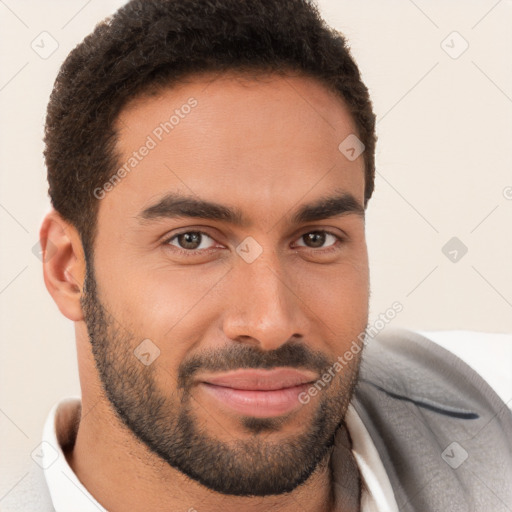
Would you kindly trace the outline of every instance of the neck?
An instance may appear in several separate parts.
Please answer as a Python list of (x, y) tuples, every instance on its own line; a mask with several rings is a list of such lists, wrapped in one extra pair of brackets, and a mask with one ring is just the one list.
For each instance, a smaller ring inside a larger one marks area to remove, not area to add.
[(339, 488), (335, 491), (331, 475), (330, 453), (308, 480), (293, 491), (282, 495), (262, 497), (249, 497), (227, 496), (210, 490), (172, 467), (152, 452), (129, 431), (116, 416), (105, 399), (89, 402), (84, 396), (75, 443), (65, 443), (67, 461), (79, 479), (95, 499), (109, 512), (123, 512), (127, 510), (150, 510), (155, 512), (182, 511), (220, 510), (224, 512), (247, 511), (296, 512), (299, 503), (302, 512), (330, 512), (336, 510), (348, 510), (334, 505), (334, 493), (339, 494)]

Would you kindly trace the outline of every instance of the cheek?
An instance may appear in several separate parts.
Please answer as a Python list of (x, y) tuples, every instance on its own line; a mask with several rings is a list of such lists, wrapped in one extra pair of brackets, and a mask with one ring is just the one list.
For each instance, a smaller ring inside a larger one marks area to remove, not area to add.
[(335, 326), (344, 325), (348, 327), (352, 325), (360, 327), (361, 319), (365, 320), (368, 312), (369, 292), (369, 277), (368, 258), (365, 250), (361, 250), (335, 264), (324, 266), (310, 266), (307, 272), (299, 273), (296, 279), (302, 298), (319, 317)]
[(176, 368), (179, 363), (195, 345), (205, 338), (205, 330), (212, 325), (219, 299), (215, 292), (215, 286), (227, 271), (224, 266), (210, 267), (208, 271), (198, 268), (152, 268), (126, 264), (125, 268), (120, 264), (115, 268), (111, 267), (108, 272), (103, 272), (102, 295), (112, 314), (135, 338), (141, 340), (150, 339), (160, 350), (159, 362), (165, 365), (168, 369)]
[(368, 319), (368, 280), (361, 277), (333, 276), (322, 289), (312, 289), (308, 299), (308, 305), (319, 320), (315, 322), (323, 332), (324, 338), (338, 344), (354, 339), (361, 332), (365, 329)]
[[(322, 349), (329, 353), (331, 357), (335, 359), (353, 347), (358, 347), (361, 343), (361, 336), (367, 327), (369, 310), (369, 272), (366, 253), (362, 252), (358, 258), (352, 258), (332, 267), (327, 271), (304, 277), (302, 281), (303, 291), (302, 295), (306, 297), (307, 310), (323, 345)], [(350, 354), (351, 362), (346, 361), (342, 373), (351, 375), (353, 368), (357, 367), (358, 355)]]

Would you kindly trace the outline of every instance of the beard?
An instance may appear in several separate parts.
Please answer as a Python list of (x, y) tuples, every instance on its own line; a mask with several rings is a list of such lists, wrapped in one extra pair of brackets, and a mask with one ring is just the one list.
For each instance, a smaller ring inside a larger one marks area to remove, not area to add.
[(88, 263), (81, 303), (96, 366), (105, 394), (116, 415), (138, 440), (169, 465), (215, 492), (239, 496), (261, 496), (276, 495), (292, 491), (307, 480), (314, 472), (327, 464), (337, 430), (345, 427), (344, 418), (357, 381), (361, 357), (356, 357), (318, 393), (315, 411), (302, 433), (280, 438), (279, 443), (268, 439), (272, 432), (279, 432), (287, 417), (267, 418), (239, 417), (239, 426), (251, 436), (226, 443), (210, 435), (205, 427), (206, 421), (197, 418), (194, 406), (197, 402), (190, 393), (194, 385), (193, 376), (200, 371), (223, 371), (244, 368), (271, 368), (284, 366), (312, 370), (322, 375), (333, 363), (323, 353), (313, 351), (303, 344), (287, 342), (274, 351), (264, 351), (238, 343), (225, 348), (205, 352), (185, 359), (178, 368), (176, 389), (166, 390), (158, 385), (158, 364), (144, 365), (135, 357), (134, 350), (142, 340), (122, 327), (99, 300), (92, 265)]

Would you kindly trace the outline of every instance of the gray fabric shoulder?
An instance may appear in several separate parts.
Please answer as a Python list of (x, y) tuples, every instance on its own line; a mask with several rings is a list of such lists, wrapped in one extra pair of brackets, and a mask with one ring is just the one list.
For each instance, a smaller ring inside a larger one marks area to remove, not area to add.
[(452, 353), (418, 333), (402, 328), (389, 328), (368, 341), (363, 358), (362, 373), (361, 378), (381, 387), (390, 393), (424, 403), (425, 407), (438, 407), (445, 412), (449, 411), (462, 416), (474, 414), (474, 409), (486, 408), (495, 411), (503, 406), (503, 402), (482, 377), (463, 361)]
[(512, 510), (512, 413), (489, 385), (469, 366), (453, 354), (419, 334), (405, 329), (388, 329), (369, 341), (364, 350), (359, 382), (356, 388), (353, 404), (366, 426), (377, 448), (388, 473), (401, 512), (448, 510), (456, 512), (465, 510), (503, 512)]

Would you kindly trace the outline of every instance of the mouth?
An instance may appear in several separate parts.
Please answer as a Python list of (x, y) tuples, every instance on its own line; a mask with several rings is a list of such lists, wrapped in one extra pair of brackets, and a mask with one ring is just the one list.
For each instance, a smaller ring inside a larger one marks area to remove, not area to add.
[(297, 409), (303, 405), (299, 400), (299, 395), (309, 387), (319, 377), (314, 372), (287, 368), (280, 368), (271, 370), (253, 369), (242, 369), (225, 373), (220, 373), (202, 376), (199, 387), (221, 407), (242, 415), (261, 418), (281, 416)]

